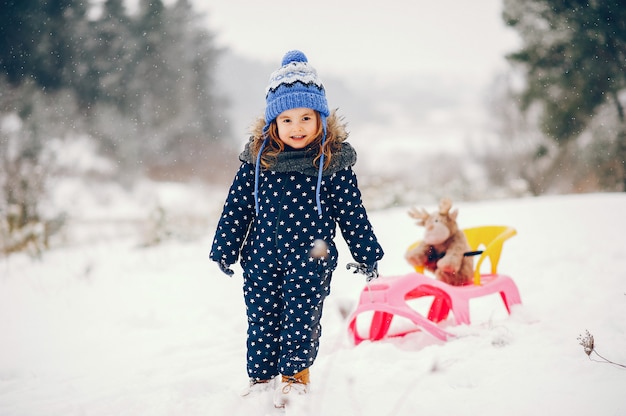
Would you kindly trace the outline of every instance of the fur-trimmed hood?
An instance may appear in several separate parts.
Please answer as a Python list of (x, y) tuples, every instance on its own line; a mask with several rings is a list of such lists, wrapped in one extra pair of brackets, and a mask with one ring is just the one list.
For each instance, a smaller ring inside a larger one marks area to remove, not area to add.
[[(337, 115), (337, 110), (332, 110), (327, 119), (327, 130), (335, 135), (340, 143), (344, 141), (348, 138), (347, 124), (344, 119), (344, 118)], [(251, 126), (251, 139), (257, 139), (259, 140), (263, 138), (263, 129), (266, 123), (264, 117), (260, 116)]]
[[(323, 176), (327, 176), (347, 167), (351, 167), (356, 163), (357, 157), (356, 152), (352, 146), (345, 141), (349, 134), (346, 128), (346, 124), (343, 119), (336, 114), (336, 110), (333, 110), (327, 119), (327, 131), (335, 136), (341, 145), (340, 149), (334, 153), (330, 164), (323, 172)], [(318, 168), (314, 166), (313, 161), (318, 153), (318, 148), (307, 148), (305, 149), (285, 152), (281, 152), (277, 157), (276, 163), (270, 168), (275, 171), (282, 172), (297, 171), (315, 177), (318, 173)], [(266, 123), (264, 117), (259, 117), (252, 126), (251, 131), (251, 136), (239, 158), (242, 162), (246, 162), (256, 165), (256, 159), (251, 150), (251, 144), (256, 140), (263, 140), (263, 129)]]

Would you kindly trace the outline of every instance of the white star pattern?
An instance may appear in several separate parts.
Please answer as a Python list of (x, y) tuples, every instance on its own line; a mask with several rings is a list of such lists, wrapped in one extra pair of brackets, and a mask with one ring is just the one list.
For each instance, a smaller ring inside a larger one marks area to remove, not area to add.
[[(322, 217), (318, 215), (314, 196), (316, 189), (316, 178), (297, 172), (279, 172), (262, 170), (259, 179), (259, 216), (255, 217), (254, 190), (254, 165), (242, 163), (229, 192), (216, 232), (210, 257), (230, 265), (240, 257), (244, 275), (244, 295), (248, 320), (248, 375), (254, 379), (267, 379), (278, 374), (291, 375), (312, 365), (319, 351), (320, 323), (323, 303), (330, 290), (331, 275), (337, 265), (337, 250), (333, 242), (337, 225), (350, 249), (351, 255), (356, 261), (371, 264), (382, 258), (383, 252), (376, 239), (362, 203), (355, 175), (350, 167), (323, 178), (321, 189)], [(328, 244), (328, 255), (325, 259), (312, 258), (309, 252), (315, 239), (323, 239)]]

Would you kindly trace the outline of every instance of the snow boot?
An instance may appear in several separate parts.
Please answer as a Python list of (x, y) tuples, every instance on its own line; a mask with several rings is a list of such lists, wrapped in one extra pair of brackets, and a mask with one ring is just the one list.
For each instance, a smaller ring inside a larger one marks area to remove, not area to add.
[(250, 379), (249, 385), (240, 392), (241, 397), (251, 396), (270, 391), (274, 389), (276, 384), (276, 378), (273, 378), (269, 380), (260, 380)]
[(274, 406), (277, 408), (283, 408), (294, 395), (301, 395), (307, 393), (309, 381), (309, 369), (307, 368), (292, 376), (288, 376), (282, 375), (281, 381), (275, 390), (274, 395)]

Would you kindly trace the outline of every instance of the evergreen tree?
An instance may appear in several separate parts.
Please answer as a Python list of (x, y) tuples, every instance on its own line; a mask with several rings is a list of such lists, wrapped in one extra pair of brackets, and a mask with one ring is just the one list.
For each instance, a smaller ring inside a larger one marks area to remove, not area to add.
[(0, 66), (8, 81), (13, 85), (17, 85), (24, 81), (28, 76), (33, 75), (33, 70), (38, 59), (37, 50), (42, 34), (39, 29), (40, 23), (46, 17), (39, 6), (40, 0), (3, 0), (0, 4)]
[(127, 15), (123, 0), (105, 0), (101, 5), (101, 13), (91, 22), (87, 17), (89, 2), (81, 0), (3, 0), (0, 15), (0, 65), (7, 83), (18, 88), (27, 80), (35, 83), (29, 88), (41, 88), (46, 95), (62, 91), (73, 95), (77, 105), (68, 125), (74, 126), (84, 119), (87, 132), (98, 139), (109, 154), (127, 166), (137, 165), (145, 172), (152, 166), (168, 169), (202, 163), (208, 148), (214, 145), (209, 139), (224, 138), (218, 115), (222, 104), (214, 94), (212, 78), (219, 51), (214, 48), (212, 35), (204, 28), (188, 0), (179, 0), (169, 8), (160, 0), (139, 0), (139, 14), (132, 16)]
[(169, 160), (202, 162), (204, 155), (211, 143), (209, 140), (219, 138), (221, 134), (219, 114), (224, 103), (214, 94), (213, 72), (219, 53), (213, 45), (213, 36), (200, 25), (200, 16), (193, 11), (190, 0), (178, 0), (170, 9), (166, 10), (164, 18), (168, 28), (168, 42), (163, 49), (163, 55), (169, 64), (173, 66), (173, 71), (176, 75), (172, 80), (174, 112), (170, 126), (170, 139), (167, 144)]
[(92, 34), (89, 38), (89, 43), (86, 47), (90, 55), (89, 60), (94, 77), (98, 82), (95, 97), (98, 102), (115, 105), (122, 111), (129, 111), (130, 104), (127, 94), (127, 86), (132, 75), (132, 69), (136, 54), (137, 42), (133, 37), (123, 0), (105, 0), (100, 19), (92, 23)]
[(626, 87), (626, 9), (621, 0), (529, 0), (521, 2), (514, 0), (505, 0), (503, 16), (507, 24), (519, 32), (523, 45), (519, 51), (508, 56), (511, 61), (520, 65), (524, 70), (527, 83), (521, 97), (522, 109), (528, 109), (535, 101), (542, 104), (541, 130), (561, 145), (565, 145), (577, 138), (587, 129), (594, 118), (609, 104), (613, 106), (616, 116), (611, 153), (618, 161), (618, 172), (612, 172), (616, 180), (626, 192), (626, 124), (620, 94)]
[(52, 91), (74, 84), (79, 88), (79, 81), (84, 75), (85, 66), (80, 66), (83, 37), (88, 33), (85, 2), (72, 0), (9, 0), (3, 2), (0, 20), (0, 64), (9, 81), (14, 85), (18, 85), (29, 77), (33, 78), (40, 86)]
[(221, 105), (214, 93), (212, 84), (213, 68), (219, 53), (213, 46), (213, 39), (209, 32), (200, 25), (199, 18), (187, 0), (178, 0), (172, 7), (166, 8), (161, 1), (143, 0), (140, 4), (139, 13), (132, 25), (132, 36), (137, 42), (134, 64), (130, 71), (132, 75), (126, 87), (131, 107), (129, 113), (134, 121), (137, 134), (133, 144), (125, 143), (126, 155), (134, 158), (143, 165), (145, 170), (173, 172), (191, 168), (195, 165), (205, 163), (205, 154), (213, 144), (208, 139), (220, 137), (219, 119), (215, 116)]
[(49, 181), (58, 171), (49, 145), (52, 139), (72, 139), (86, 134), (99, 140), (104, 150), (126, 170), (120, 174), (129, 184), (135, 178), (127, 172), (153, 173), (154, 169), (161, 170), (159, 177), (178, 178), (196, 174), (198, 166), (207, 165), (207, 155), (217, 153), (218, 142), (209, 140), (219, 137), (218, 112), (221, 106), (213, 92), (212, 77), (218, 53), (209, 32), (202, 27), (188, 0), (178, 0), (172, 7), (165, 7), (161, 0), (140, 0), (138, 16), (129, 16), (124, 7), (124, 0), (105, 0), (101, 5), (101, 13), (90, 20), (87, 13), (95, 6), (86, 0), (0, 0), (0, 124), (13, 126), (10, 131), (0, 130), (0, 253), (16, 250), (33, 239), (46, 241), (48, 230), (43, 235), (33, 234), (35, 229), (49, 230), (50, 220), (40, 215), (41, 202), (45, 199)]

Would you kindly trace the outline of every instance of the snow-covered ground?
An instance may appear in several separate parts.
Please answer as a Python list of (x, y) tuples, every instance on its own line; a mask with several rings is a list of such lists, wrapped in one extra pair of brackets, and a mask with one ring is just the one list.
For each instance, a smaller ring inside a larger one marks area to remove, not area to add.
[[(524, 303), (508, 315), (498, 297), (489, 297), (472, 302), (472, 325), (455, 327), (451, 319), (442, 325), (459, 337), (444, 343), (421, 331), (403, 337), (352, 346), (347, 336), (346, 317), (356, 303), (365, 280), (342, 267), (351, 260), (345, 247), (324, 312), (322, 346), (312, 372), (311, 391), (298, 414), (331, 416), (462, 415), (626, 415), (626, 368), (589, 360), (577, 338), (588, 330), (595, 338), (596, 351), (617, 363), (626, 364), (626, 197), (625, 193), (499, 200), (459, 204), (461, 226), (504, 224), (514, 226), (519, 234), (506, 243), (499, 270), (515, 278)], [(247, 381), (245, 370), (245, 338), (246, 324), (239, 267), (234, 278), (224, 276), (208, 258), (215, 216), (206, 223), (192, 222), (201, 239), (172, 237), (158, 246), (142, 247), (142, 238), (130, 231), (124, 206), (106, 212), (119, 214), (118, 222), (90, 220), (89, 231), (74, 230), (63, 247), (46, 252), (40, 260), (17, 254), (0, 260), (0, 416), (200, 415), (275, 415), (267, 395), (248, 400), (237, 395)], [(387, 255), (380, 265), (382, 275), (404, 274), (411, 270), (402, 258), (406, 246), (421, 236), (421, 231), (406, 214), (407, 206), (369, 214)], [(220, 209), (225, 193), (207, 201), (196, 191), (195, 211)], [(188, 205), (194, 200), (177, 194), (174, 199)], [(114, 198), (111, 207), (124, 203)]]

